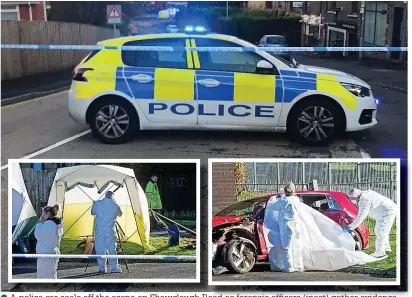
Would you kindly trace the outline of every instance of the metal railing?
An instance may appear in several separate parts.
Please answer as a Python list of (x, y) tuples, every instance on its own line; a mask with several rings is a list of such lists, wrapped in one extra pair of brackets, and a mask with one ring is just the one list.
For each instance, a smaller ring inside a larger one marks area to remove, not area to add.
[[(364, 190), (371, 189), (397, 202), (397, 167), (396, 163), (388, 162), (377, 162), (359, 163), (355, 162), (347, 163), (318, 162), (314, 163), (297, 162), (283, 163), (261, 163), (246, 163), (247, 173), (246, 183), (242, 186), (247, 190), (237, 195), (237, 201), (247, 200), (251, 198), (279, 192), (283, 189), (284, 185), (290, 181), (294, 182), (296, 186), (296, 190), (310, 190), (309, 184), (315, 179), (318, 183), (318, 189), (330, 191), (347, 192), (354, 187)], [(374, 230), (375, 222), (369, 218), (365, 221), (371, 231), (371, 235), (374, 235)], [(395, 227), (391, 232), (395, 232)]]

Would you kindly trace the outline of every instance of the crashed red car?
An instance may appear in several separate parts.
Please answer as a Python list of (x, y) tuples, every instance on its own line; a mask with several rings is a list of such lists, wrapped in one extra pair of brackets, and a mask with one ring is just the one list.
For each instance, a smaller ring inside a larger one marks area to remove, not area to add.
[[(225, 267), (232, 272), (243, 273), (250, 271), (257, 262), (268, 262), (268, 253), (265, 240), (263, 228), (264, 212), (267, 201), (276, 194), (273, 194), (236, 203), (228, 207), (214, 216), (212, 220), (213, 262), (213, 267)], [(296, 193), (304, 203), (319, 211), (340, 225), (345, 226), (349, 224), (354, 220), (358, 213), (358, 209), (349, 199), (346, 194), (341, 192), (321, 191), (301, 191)], [(370, 231), (363, 222), (356, 230), (351, 233), (356, 243), (356, 249), (361, 250), (366, 249), (369, 244), (369, 239)]]

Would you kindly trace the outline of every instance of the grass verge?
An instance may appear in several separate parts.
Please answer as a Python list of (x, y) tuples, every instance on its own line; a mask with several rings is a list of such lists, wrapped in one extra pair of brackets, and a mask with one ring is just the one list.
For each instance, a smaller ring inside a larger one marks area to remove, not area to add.
[[(397, 227), (395, 223), (392, 227), (390, 238), (390, 245), (392, 250), (391, 252), (387, 252), (388, 258), (383, 260), (368, 264), (361, 266), (367, 268), (372, 268), (386, 270), (396, 270), (397, 268), (396, 264), (397, 250), (396, 229)], [(364, 250), (366, 253), (370, 254), (375, 251), (375, 246), (376, 236), (371, 234), (370, 239), (370, 243), (368, 249)], [(374, 227), (375, 222), (371, 220), (366, 220), (366, 224), (372, 233)]]
[[(196, 255), (196, 249), (188, 249), (184, 248), (192, 241), (189, 239), (185, 239), (181, 238), (179, 246), (169, 247), (168, 244), (168, 237), (164, 236), (165, 237), (151, 237), (150, 243), (154, 249), (149, 251), (145, 251), (142, 247), (134, 243), (124, 242), (123, 245), (124, 251), (126, 255), (192, 255)], [(84, 254), (84, 245), (78, 246), (83, 240), (62, 239), (61, 244), (61, 254), (64, 254), (68, 255), (73, 254)]]

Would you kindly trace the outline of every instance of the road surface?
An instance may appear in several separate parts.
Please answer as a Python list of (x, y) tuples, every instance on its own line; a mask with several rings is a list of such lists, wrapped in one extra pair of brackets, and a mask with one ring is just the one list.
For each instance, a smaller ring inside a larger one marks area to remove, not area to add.
[[(128, 263), (129, 271), (128, 273), (123, 261), (120, 262), (123, 272), (119, 273), (101, 274), (97, 273), (98, 268), (95, 263), (90, 263), (86, 271), (85, 270), (87, 263), (76, 263), (62, 262), (59, 264), (58, 275), (58, 279), (90, 279), (91, 282), (94, 279), (107, 279), (108, 281), (111, 279), (141, 279), (146, 281), (152, 279), (180, 279), (187, 280), (196, 278), (196, 263)], [(18, 279), (36, 279), (36, 263), (30, 263), (28, 264), (16, 264), (13, 268), (13, 278)]]
[(372, 275), (343, 272), (338, 271), (334, 272), (320, 272), (318, 271), (314, 272), (292, 273), (271, 272), (269, 265), (262, 264), (256, 266), (251, 272), (244, 274), (223, 273), (223, 274), (213, 276), (213, 281), (217, 282), (234, 281), (241, 281), (246, 283), (249, 281), (288, 281), (292, 282), (301, 281), (329, 281), (333, 282), (340, 281), (363, 281), (367, 286), (367, 282), (392, 282), (396, 281), (396, 278), (377, 277)]

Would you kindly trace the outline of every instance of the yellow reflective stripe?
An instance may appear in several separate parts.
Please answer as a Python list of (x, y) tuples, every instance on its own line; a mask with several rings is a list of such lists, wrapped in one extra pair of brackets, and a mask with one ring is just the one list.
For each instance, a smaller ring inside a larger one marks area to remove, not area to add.
[[(192, 52), (188, 50), (186, 51), (187, 61), (188, 68), (193, 68)], [(188, 39), (186, 39), (186, 47), (190, 47), (190, 43)]]
[(331, 94), (340, 100), (346, 108), (351, 109), (357, 109), (357, 99), (355, 95), (350, 92), (344, 87), (340, 83), (337, 79), (336, 76), (323, 74), (317, 74), (317, 90), (319, 91), (326, 92)]
[(186, 69), (176, 69), (156, 68), (154, 78), (155, 83), (154, 92), (154, 100), (169, 100), (186, 101), (190, 101), (194, 100), (194, 91), (195, 71)]
[[(200, 62), (199, 58), (198, 53), (197, 51), (193, 51), (193, 56), (195, 68), (198, 69), (200, 68)], [(196, 47), (196, 44), (194, 39), (191, 39), (191, 47)]]
[(275, 103), (275, 77), (271, 75), (263, 75), (247, 73), (234, 73), (234, 102), (247, 102), (251, 103), (260, 102)]

